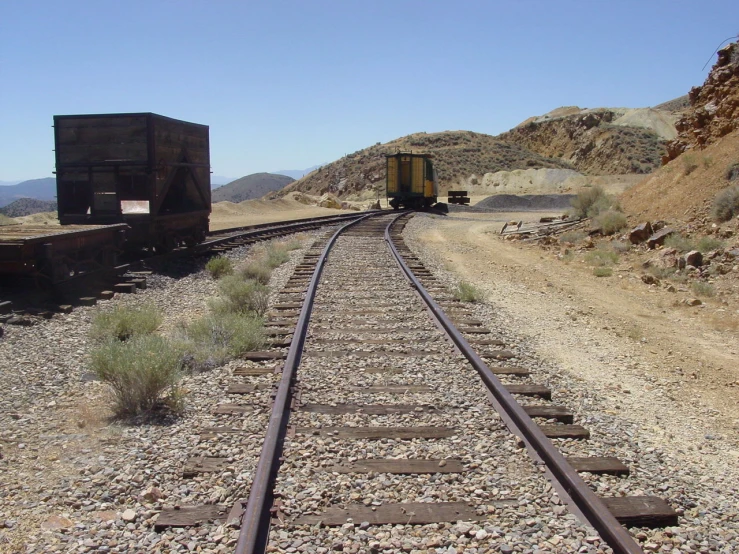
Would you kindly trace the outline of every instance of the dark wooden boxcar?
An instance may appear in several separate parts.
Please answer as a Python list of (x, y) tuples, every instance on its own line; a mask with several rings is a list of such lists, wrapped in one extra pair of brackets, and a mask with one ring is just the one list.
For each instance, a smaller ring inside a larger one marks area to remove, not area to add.
[(127, 223), (131, 228), (127, 237), (127, 246), (135, 248), (147, 247), (167, 251), (182, 243), (190, 245), (202, 241), (208, 231), (211, 208), (209, 143), (209, 130), (207, 126), (177, 120), (150, 113), (127, 113), (123, 114), (71, 115), (54, 115), (54, 123), (58, 213), (61, 225)]

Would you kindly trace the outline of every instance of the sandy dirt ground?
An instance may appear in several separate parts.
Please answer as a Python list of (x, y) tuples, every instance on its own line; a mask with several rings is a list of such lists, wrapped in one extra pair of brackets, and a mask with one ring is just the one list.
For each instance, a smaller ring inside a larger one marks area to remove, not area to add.
[(498, 234), (504, 222), (512, 219), (537, 220), (542, 214), (499, 214), (454, 214), (447, 217), (417, 216), (424, 251), (449, 271), (483, 291), (487, 301), (504, 314), (515, 331), (528, 338), (540, 357), (554, 361), (565, 371), (600, 391), (609, 402), (612, 414), (635, 420), (654, 442), (679, 455), (701, 458), (703, 462), (718, 467), (739, 463), (739, 310), (708, 300), (701, 308), (679, 304), (679, 294), (646, 287), (631, 268), (618, 268), (611, 278), (594, 277), (591, 266), (575, 262), (566, 263), (535, 245), (502, 240)]

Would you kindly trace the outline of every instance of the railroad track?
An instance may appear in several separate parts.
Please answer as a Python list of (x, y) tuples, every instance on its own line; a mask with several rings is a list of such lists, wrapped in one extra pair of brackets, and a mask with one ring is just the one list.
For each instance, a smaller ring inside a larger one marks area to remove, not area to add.
[[(267, 324), (275, 348), (250, 355), (226, 389), (219, 409), (223, 424), (202, 430), (201, 439), (232, 448), (243, 428), (266, 428), (261, 457), (247, 462), (254, 470), (249, 496), (234, 506), (178, 506), (159, 515), (158, 530), (216, 521), (240, 528), (235, 552), (392, 552), (459, 547), (488, 551), (526, 551), (544, 548), (558, 553), (609, 547), (615, 552), (642, 552), (623, 525), (634, 527), (675, 525), (678, 516), (663, 500), (653, 497), (598, 498), (577, 473), (626, 475), (629, 468), (614, 458), (564, 458), (551, 442), (587, 440), (588, 430), (576, 424), (576, 415), (550, 401), (553, 393), (512, 360), (515, 356), (429, 273), (402, 243), (400, 222), (391, 233), (387, 228), (393, 215), (355, 222), (310, 249), (281, 294)], [(230, 460), (217, 456), (190, 461), (183, 477), (221, 470)]]
[(154, 268), (170, 263), (174, 260), (189, 258), (195, 256), (206, 256), (226, 252), (232, 249), (291, 234), (354, 220), (366, 214), (356, 214), (318, 217), (225, 229), (211, 232), (205, 242), (188, 248), (182, 247), (166, 254), (130, 259), (112, 269), (104, 268), (74, 275), (67, 281), (57, 286), (52, 295), (35, 289), (35, 281), (30, 280), (25, 284), (21, 281), (11, 290), (4, 290), (0, 302), (0, 324), (8, 322), (20, 325), (32, 325), (34, 318), (51, 318), (56, 313), (69, 313), (77, 305), (92, 306), (100, 299), (110, 299), (117, 293), (127, 294), (146, 287), (146, 278)]

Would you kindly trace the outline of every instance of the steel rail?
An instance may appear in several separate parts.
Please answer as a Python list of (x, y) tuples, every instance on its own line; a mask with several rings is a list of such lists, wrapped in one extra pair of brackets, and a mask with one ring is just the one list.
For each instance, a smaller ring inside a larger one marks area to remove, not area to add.
[(329, 224), (333, 222), (339, 222), (361, 217), (369, 212), (375, 213), (379, 210), (370, 210), (366, 211), (349, 214), (344, 214), (314, 217), (283, 221), (278, 221), (230, 228), (226, 228), (217, 230), (209, 231), (206, 236), (213, 237), (229, 233), (236, 233), (244, 231), (269, 228), (291, 223), (322, 223)]
[(385, 240), (410, 283), (418, 292), (439, 324), (478, 373), (484, 383), (504, 410), (516, 428), (513, 432), (517, 433), (541, 458), (555, 478), (570, 496), (589, 524), (594, 527), (616, 554), (643, 554), (643, 551), (624, 527), (620, 524), (602, 501), (582, 479), (511, 394), (483, 360), (477, 354), (439, 305), (432, 298), (404, 261), (394, 244), (390, 235), (391, 228), (404, 214), (392, 220), (385, 229)]
[(349, 228), (378, 214), (372, 213), (346, 224), (336, 231), (327, 243), (319, 259), (308, 287), (284, 365), (263, 445), (243, 516), (235, 554), (254, 554), (264, 552), (268, 541), (270, 518), (269, 508), (272, 504), (272, 492), (279, 465), (283, 441), (289, 419), (290, 405), (293, 394), (292, 386), (301, 358), (318, 283), (330, 251), (339, 235)]

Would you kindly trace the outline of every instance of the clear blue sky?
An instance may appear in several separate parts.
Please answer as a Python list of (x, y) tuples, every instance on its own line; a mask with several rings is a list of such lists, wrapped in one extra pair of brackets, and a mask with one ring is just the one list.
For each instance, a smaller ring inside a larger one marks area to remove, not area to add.
[(502, 133), (531, 115), (540, 115), (562, 105), (643, 107), (669, 100), (702, 83), (708, 70), (700, 70), (721, 40), (739, 34), (739, 0), (606, 1), (528, 0), (516, 1), (278, 1), (0, 0), (0, 180), (17, 180), (49, 176), (54, 169), (52, 115), (63, 114), (149, 111), (210, 126), (213, 174), (239, 177), (253, 172), (303, 168), (335, 160), (346, 153), (415, 132), (462, 129), (491, 134)]

